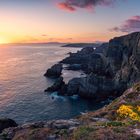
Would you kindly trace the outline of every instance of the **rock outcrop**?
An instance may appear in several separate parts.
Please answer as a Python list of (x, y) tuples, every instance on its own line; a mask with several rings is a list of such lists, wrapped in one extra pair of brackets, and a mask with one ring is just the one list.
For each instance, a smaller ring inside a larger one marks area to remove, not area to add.
[(76, 52), (78, 53), (70, 53), (70, 56), (62, 60), (61, 63), (70, 64), (84, 64), (88, 62), (89, 61), (89, 57), (92, 52), (93, 54), (94, 48), (88, 47), (86, 48), (81, 49), (83, 50)]
[(54, 65), (49, 69), (47, 71), (44, 75), (44, 76), (53, 78), (57, 78), (61, 76), (62, 70), (63, 69), (62, 64), (56, 64)]
[(17, 127), (17, 124), (14, 120), (6, 118), (2, 118), (4, 119), (0, 119), (0, 134), (2, 131), (3, 130), (6, 128), (13, 127)]
[(15, 128), (10, 128), (6, 129), (1, 133), (0, 138), (2, 140), (20, 140), (18, 139), (25, 140), (59, 140), (57, 139), (61, 140), (61, 135), (67, 131), (70, 133), (72, 133), (72, 131), (80, 125), (83, 124), (77, 119), (72, 119), (68, 120), (57, 120), (45, 122), (37, 122), (33, 123), (25, 124), (21, 126), (19, 126)]
[(57, 91), (59, 95), (65, 95), (65, 94), (67, 91), (67, 87), (64, 81), (63, 82), (63, 77), (60, 77), (57, 79), (56, 80), (52, 86), (48, 87), (45, 91), (46, 92), (53, 92)]
[(106, 76), (101, 76), (91, 73), (91, 74), (84, 78), (75, 78), (69, 81), (68, 85), (67, 86), (67, 95), (69, 95), (69, 96), (77, 94), (78, 95), (81, 97), (87, 98), (91, 98), (95, 100), (93, 101), (100, 101), (108, 99), (112, 99), (120, 95), (120, 93), (122, 93), (126, 87), (124, 85), (120, 85), (120, 87), (117, 87), (112, 79), (108, 78), (104, 77)]
[[(90, 73), (90, 72), (94, 71), (102, 73), (102, 72), (104, 73), (106, 65), (106, 60), (103, 54), (104, 54), (102, 50), (104, 49), (95, 49), (90, 47), (86, 47), (88, 48), (83, 48), (82, 50), (77, 52), (78, 53), (70, 53), (70, 56), (62, 60), (60, 63), (69, 64), (69, 66), (65, 69), (72, 70), (82, 70), (86, 73)], [(97, 52), (101, 52), (96, 54), (96, 50), (98, 50)]]
[[(76, 94), (82, 97), (87, 98), (92, 98), (95, 100), (99, 101), (107, 99), (111, 97), (115, 97), (120, 96), (123, 92), (125, 90), (131, 86), (136, 82), (140, 81), (140, 32), (130, 34), (112, 39), (108, 43), (101, 45), (102, 51), (96, 52), (96, 49), (90, 47), (84, 48), (76, 53), (70, 53), (70, 56), (61, 61), (60, 63), (69, 64), (69, 66), (67, 69), (79, 70), (80, 69), (84, 71), (87, 75), (86, 77), (77, 78), (71, 79), (65, 87), (65, 94), (70, 96)], [(102, 49), (104, 45), (106, 49)], [(61, 90), (58, 91), (61, 93)]]
[(132, 85), (136, 82), (140, 80), (140, 32), (136, 32), (125, 36), (115, 38), (111, 40), (110, 39), (109, 45), (106, 56), (108, 60), (108, 62), (111, 68), (113, 76), (114, 76), (114, 80), (119, 83), (119, 82), (123, 82), (127, 84), (127, 86)]

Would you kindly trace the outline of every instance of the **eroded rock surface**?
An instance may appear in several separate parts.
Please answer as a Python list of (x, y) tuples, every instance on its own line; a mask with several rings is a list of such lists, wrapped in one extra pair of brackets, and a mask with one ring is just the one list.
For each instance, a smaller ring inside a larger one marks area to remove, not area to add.
[(62, 64), (56, 64), (54, 65), (49, 69), (47, 71), (44, 75), (44, 76), (53, 78), (57, 78), (61, 76), (62, 70), (63, 69)]
[[(112, 97), (116, 97), (121, 95), (124, 91), (136, 82), (140, 81), (140, 32), (130, 34), (112, 39), (108, 43), (101, 46), (102, 49), (104, 45), (105, 45), (106, 49), (104, 51), (97, 53), (95, 49), (90, 47), (84, 48), (76, 53), (70, 53), (70, 56), (61, 61), (61, 63), (67, 64), (71, 65), (67, 68), (70, 69), (81, 69), (88, 75), (85, 77), (71, 79), (65, 87), (65, 95), (72, 95), (76, 94), (82, 97), (88, 98), (92, 98), (98, 101), (104, 100), (107, 99), (112, 96)], [(59, 91), (61, 94), (61, 89)]]

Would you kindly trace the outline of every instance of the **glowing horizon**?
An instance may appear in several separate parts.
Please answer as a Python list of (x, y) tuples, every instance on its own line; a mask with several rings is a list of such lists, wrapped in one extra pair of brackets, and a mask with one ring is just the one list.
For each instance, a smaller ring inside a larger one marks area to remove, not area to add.
[(106, 3), (106, 0), (97, 0), (95, 4), (92, 0), (87, 3), (83, 0), (81, 0), (80, 4), (76, 1), (70, 3), (69, 0), (57, 0), (59, 1), (54, 0), (50, 1), (46, 0), (23, 0), (25, 1), (17, 0), (2, 0), (0, 3), (0, 15), (1, 19), (0, 24), (0, 44), (11, 43), (30, 43), (53, 42), (86, 42), (107, 41), (113, 37), (122, 35), (131, 32), (136, 31), (140, 31), (140, 15), (136, 14), (140, 12), (139, 6), (140, 2), (139, 0), (130, 1), (132, 0), (125, 0), (127, 1), (120, 0), (116, 2), (112, 0), (108, 0), (109, 3)]

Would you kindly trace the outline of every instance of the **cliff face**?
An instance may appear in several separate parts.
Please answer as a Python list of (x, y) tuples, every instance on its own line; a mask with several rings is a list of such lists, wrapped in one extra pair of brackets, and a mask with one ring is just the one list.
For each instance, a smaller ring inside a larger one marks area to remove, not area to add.
[(138, 31), (137, 33), (129, 34), (129, 35), (116, 38), (110, 40), (109, 45), (106, 56), (111, 69), (113, 76), (114, 74), (114, 79), (118, 82), (122, 82), (127, 83), (128, 86), (131, 85), (136, 82), (140, 80), (140, 34)]
[[(83, 78), (75, 78), (69, 81), (67, 85), (67, 91), (65, 87), (65, 94), (70, 96), (76, 94), (77, 94), (82, 97), (87, 98), (92, 98), (97, 101), (105, 100), (106, 99), (116, 97), (121, 95), (127, 88), (131, 86), (136, 82), (140, 81), (140, 33), (136, 32), (128, 35), (115, 38), (109, 41), (107, 49), (98, 53), (92, 48), (85, 48), (78, 52), (74, 54), (70, 54), (70, 56), (60, 62), (71, 65), (69, 66), (73, 65), (73, 67), (78, 65), (78, 68), (81, 69), (87, 73), (87, 76)], [(101, 48), (103, 48), (102, 45)], [(60, 92), (61, 94), (61, 89)]]

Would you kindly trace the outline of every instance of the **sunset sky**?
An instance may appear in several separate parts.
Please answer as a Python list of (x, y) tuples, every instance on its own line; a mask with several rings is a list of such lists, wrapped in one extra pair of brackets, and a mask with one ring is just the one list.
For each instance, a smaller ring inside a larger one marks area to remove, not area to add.
[(86, 42), (103, 41), (107, 41), (111, 38), (115, 36), (126, 34), (130, 32), (136, 31), (140, 31), (140, 0), (0, 0), (0, 43), (17, 43), (40, 42)]

